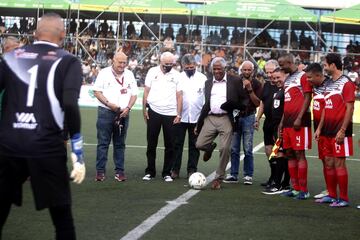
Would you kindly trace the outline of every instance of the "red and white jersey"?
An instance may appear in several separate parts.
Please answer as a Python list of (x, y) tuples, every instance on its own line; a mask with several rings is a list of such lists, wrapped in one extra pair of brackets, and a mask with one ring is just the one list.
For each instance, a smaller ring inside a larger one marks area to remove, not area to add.
[(314, 86), (313, 89), (313, 108), (312, 108), (314, 124), (314, 131), (316, 130), (321, 119), (321, 113), (325, 106), (324, 93), (325, 93), (326, 85), (328, 84), (329, 80), (330, 79), (326, 78), (325, 79), (321, 85), (319, 86)]
[[(305, 72), (301, 71), (301, 72), (297, 71), (286, 78), (284, 85), (285, 90), (284, 109), (284, 114), (283, 127), (293, 127), (293, 124), (301, 110), (304, 103), (304, 93), (312, 93), (312, 88), (307, 79)], [(304, 127), (311, 127), (311, 119), (310, 110), (309, 108), (303, 116), (301, 126)]]
[[(353, 102), (355, 101), (355, 86), (353, 82), (349, 78), (344, 75), (342, 75), (339, 79), (335, 80), (330, 80), (326, 87), (324, 96), (325, 98), (325, 118), (324, 125), (322, 129), (322, 135), (330, 137), (335, 137), (337, 133), (340, 129), (343, 123), (346, 111), (346, 103)], [(352, 121), (347, 128), (344, 136), (352, 136)]]

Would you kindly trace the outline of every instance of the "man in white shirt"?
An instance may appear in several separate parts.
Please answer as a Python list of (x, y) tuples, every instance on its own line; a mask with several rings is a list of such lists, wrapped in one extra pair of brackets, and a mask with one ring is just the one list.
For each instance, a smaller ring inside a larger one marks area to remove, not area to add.
[(200, 154), (199, 150), (195, 147), (197, 137), (194, 132), (201, 110), (205, 100), (204, 91), (205, 82), (207, 79), (205, 75), (200, 72), (196, 71), (196, 64), (194, 56), (191, 54), (187, 54), (182, 57), (181, 62), (183, 70), (180, 75), (180, 82), (183, 92), (183, 104), (181, 118), (181, 123), (175, 125), (175, 154), (171, 177), (174, 178), (178, 178), (181, 166), (183, 149), (186, 133), (188, 131), (188, 149), (187, 176), (189, 177), (193, 173), (197, 171), (198, 160)]
[(144, 119), (147, 125), (147, 167), (145, 171), (144, 181), (149, 181), (156, 176), (156, 166), (155, 162), (156, 158), (156, 149), (161, 128), (163, 131), (165, 150), (164, 159), (164, 163), (162, 172), (162, 176), (165, 182), (172, 182), (171, 171), (174, 155), (174, 125), (180, 123), (182, 110), (182, 91), (180, 83), (179, 84), (180, 74), (173, 67), (175, 64), (175, 58), (173, 54), (169, 52), (163, 52), (160, 58), (160, 65), (149, 69), (145, 81), (145, 85), (143, 99), (143, 109)]
[(115, 53), (112, 66), (102, 69), (98, 75), (94, 85), (94, 95), (99, 101), (97, 125), (97, 136), (98, 142), (97, 146), (96, 169), (97, 173), (95, 179), (97, 181), (104, 181), (105, 179), (106, 165), (109, 145), (113, 138), (113, 144), (115, 171), (115, 179), (120, 182), (126, 180), (124, 169), (125, 142), (129, 123), (129, 113), (137, 98), (138, 90), (137, 84), (133, 74), (130, 70), (126, 69), (127, 65), (127, 57), (123, 52), (119, 51)]
[(196, 128), (196, 131), (199, 135), (195, 146), (200, 150), (204, 151), (203, 160), (208, 161), (211, 157), (213, 151), (217, 145), (214, 141), (217, 136), (219, 136), (219, 150), (220, 160), (211, 188), (217, 190), (221, 188), (221, 183), (225, 175), (226, 166), (229, 160), (232, 135), (235, 126), (234, 111), (244, 111), (248, 101), (246, 98), (246, 93), (243, 87), (243, 84), (239, 76), (226, 73), (226, 59), (219, 57), (217, 57), (212, 60), (210, 66), (213, 76), (209, 77), (205, 84), (205, 89), (204, 93), (205, 97), (205, 102), (200, 114)]

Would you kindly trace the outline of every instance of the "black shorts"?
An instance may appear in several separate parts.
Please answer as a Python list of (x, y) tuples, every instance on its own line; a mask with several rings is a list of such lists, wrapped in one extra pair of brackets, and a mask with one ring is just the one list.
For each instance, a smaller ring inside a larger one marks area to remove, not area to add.
[(8, 201), (21, 207), (22, 201), (22, 184), (29, 178), (34, 197), (36, 209), (39, 210), (50, 207), (56, 206), (67, 205), (71, 204), (71, 199), (69, 177), (66, 162), (67, 161), (66, 156), (61, 157), (33, 158), (24, 158), (0, 156), (0, 195), (3, 200)]
[(264, 142), (265, 146), (270, 145), (274, 145), (275, 142), (277, 137), (277, 133), (275, 136), (274, 131), (275, 127), (277, 132), (277, 126), (274, 126), (272, 123), (265, 120), (264, 123), (263, 127), (264, 137)]

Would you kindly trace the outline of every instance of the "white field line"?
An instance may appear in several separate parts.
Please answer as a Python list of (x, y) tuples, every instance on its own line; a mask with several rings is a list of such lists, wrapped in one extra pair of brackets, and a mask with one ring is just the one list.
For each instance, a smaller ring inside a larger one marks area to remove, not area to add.
[[(148, 146), (140, 145), (126, 145), (127, 148), (137, 148), (146, 149), (147, 147)], [(356, 161), (360, 162), (360, 159), (358, 158), (347, 158), (346, 161)], [(84, 146), (95, 146), (98, 144), (88, 143), (84, 143)], [(307, 158), (318, 158), (318, 156), (312, 155), (306, 155)], [(265, 155), (265, 153), (263, 152), (254, 152), (254, 154), (259, 155)], [(159, 149), (164, 150), (164, 147), (156, 147)], [(184, 147), (184, 150), (188, 150), (189, 149)], [(213, 150), (216, 152), (219, 150)], [(110, 145), (111, 147), (113, 146), (111, 145)]]
[[(188, 200), (201, 191), (199, 190), (195, 190), (191, 189), (186, 192), (174, 200), (166, 202), (168, 203), (158, 211), (149, 217), (139, 225), (125, 235), (119, 240), (136, 240), (140, 238), (159, 222), (172, 212), (182, 205), (187, 203)], [(256, 152), (264, 146), (263, 142), (253, 148), (253, 152)], [(207, 177), (207, 184), (211, 182), (215, 175), (215, 171)], [(230, 167), (230, 160), (226, 169), (227, 171)], [(242, 160), (244, 156), (242, 153), (241, 160)]]

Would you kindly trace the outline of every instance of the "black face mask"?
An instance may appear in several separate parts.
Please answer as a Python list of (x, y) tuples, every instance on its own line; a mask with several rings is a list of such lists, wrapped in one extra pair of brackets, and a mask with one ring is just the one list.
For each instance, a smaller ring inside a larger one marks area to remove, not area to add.
[(196, 70), (194, 69), (187, 69), (183, 71), (186, 73), (187, 77), (189, 77), (189, 78), (194, 75)]
[(173, 66), (171, 65), (163, 65), (163, 69), (165, 72), (166, 73), (170, 72), (172, 70)]

